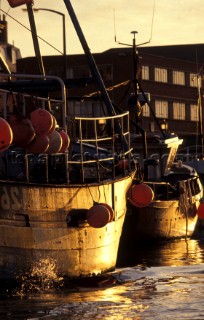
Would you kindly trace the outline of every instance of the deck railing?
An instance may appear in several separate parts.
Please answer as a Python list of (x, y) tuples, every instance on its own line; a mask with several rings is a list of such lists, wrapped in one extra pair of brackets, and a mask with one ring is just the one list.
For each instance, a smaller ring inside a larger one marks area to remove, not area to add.
[[(40, 154), (33, 154), (24, 149), (17, 146), (13, 145), (6, 151), (0, 154), (0, 160), (5, 168), (5, 174), (0, 174), (0, 179), (15, 180), (30, 182), (61, 183), (75, 183), (98, 182), (108, 179), (113, 179), (122, 174), (126, 174), (131, 168), (132, 150), (130, 146), (129, 115), (129, 111), (115, 116), (90, 117), (75, 117), (71, 116), (73, 124), (73, 136), (70, 136), (70, 144), (68, 149), (65, 153), (48, 154), (44, 153)], [(18, 92), (0, 89), (1, 103), (0, 115), (7, 119), (9, 113), (8, 106), (8, 98), (11, 94), (12, 99), (10, 107), (12, 108), (13, 101), (21, 97), (21, 111), (24, 116), (28, 117), (33, 108), (29, 105), (29, 101), (35, 104), (34, 107), (47, 108), (49, 103), (51, 113), (53, 105), (59, 107), (61, 116), (60, 123), (60, 128), (70, 133), (68, 129), (70, 117), (67, 115), (66, 96), (66, 91), (63, 81), (57, 77), (46, 77), (59, 83), (58, 90), (61, 86), (61, 97), (57, 100), (49, 96), (45, 97), (39, 97), (28, 93), (24, 93), (23, 86), (27, 87), (27, 79), (43, 80), (41, 76), (15, 75), (15, 79), (21, 77), (23, 82), (16, 82), (14, 87), (17, 88), (19, 84), (22, 84)], [(28, 82), (31, 86), (33, 82)]]

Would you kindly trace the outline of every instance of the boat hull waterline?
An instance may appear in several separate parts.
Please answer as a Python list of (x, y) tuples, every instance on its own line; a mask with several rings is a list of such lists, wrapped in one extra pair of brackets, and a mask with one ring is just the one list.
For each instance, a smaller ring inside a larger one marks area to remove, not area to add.
[(170, 239), (182, 237), (191, 237), (195, 231), (198, 219), (196, 212), (199, 205), (201, 201), (197, 201), (193, 207), (188, 211), (187, 215), (179, 209), (179, 200), (167, 201), (153, 201), (149, 206), (141, 208), (135, 208), (132, 204), (128, 203), (128, 211), (125, 219), (123, 232), (124, 236), (124, 240), (130, 241), (130, 235), (132, 235), (131, 240), (132, 241), (155, 239)]
[[(0, 215), (0, 277), (4, 279), (9, 278), (17, 277), (21, 274), (32, 274), (33, 268), (41, 265), (42, 261), (50, 260), (55, 266), (56, 274), (66, 277), (80, 277), (96, 275), (114, 269), (116, 262), (119, 243), (126, 211), (126, 192), (130, 186), (133, 178), (129, 175), (128, 177), (112, 182), (82, 188), (75, 186), (64, 187), (60, 185), (43, 187), (38, 185), (28, 186), (22, 184), (2, 183), (0, 187), (1, 192), (0, 203), (1, 208)], [(111, 205), (114, 200), (115, 211), (115, 218), (105, 226), (101, 228), (94, 228), (88, 225), (87, 221), (83, 216), (82, 207), (86, 212), (93, 204), (93, 200)], [(69, 222), (68, 220), (68, 214), (73, 210), (75, 212)]]

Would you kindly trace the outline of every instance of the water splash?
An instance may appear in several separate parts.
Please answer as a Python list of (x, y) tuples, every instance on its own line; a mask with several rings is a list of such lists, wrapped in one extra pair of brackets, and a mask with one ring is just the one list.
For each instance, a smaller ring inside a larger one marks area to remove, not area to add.
[(56, 272), (56, 264), (54, 259), (48, 258), (43, 258), (45, 259), (41, 259), (38, 261), (33, 263), (30, 272), (23, 272), (19, 274), (16, 276), (16, 280), (19, 284), (18, 288), (17, 288), (13, 291), (13, 295), (23, 296), (29, 293), (34, 293), (39, 292), (39, 293), (48, 291), (52, 289), (57, 289), (63, 285), (63, 278), (59, 276)]

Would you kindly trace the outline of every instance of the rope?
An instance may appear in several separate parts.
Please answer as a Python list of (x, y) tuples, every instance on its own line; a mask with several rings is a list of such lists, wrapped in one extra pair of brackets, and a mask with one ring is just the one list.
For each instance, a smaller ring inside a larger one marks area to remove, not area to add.
[[(30, 32), (31, 32), (31, 29), (27, 27), (16, 19), (2, 9), (0, 7), (0, 11), (1, 11), (6, 15), (12, 19), (20, 25)], [(48, 45), (59, 53), (63, 55), (63, 53), (59, 50), (44, 39), (42, 37), (38, 36), (38, 38)]]
[(86, 186), (88, 189), (92, 199), (93, 203), (95, 203), (94, 199), (91, 192), (89, 185), (86, 185)]
[[(125, 86), (130, 83), (130, 80), (125, 81), (123, 82), (110, 87), (106, 88), (107, 91), (112, 91), (116, 88), (118, 88), (122, 86)], [(94, 92), (87, 95), (84, 95), (84, 97), (91, 97), (100, 93), (100, 91), (96, 91), (98, 92)]]

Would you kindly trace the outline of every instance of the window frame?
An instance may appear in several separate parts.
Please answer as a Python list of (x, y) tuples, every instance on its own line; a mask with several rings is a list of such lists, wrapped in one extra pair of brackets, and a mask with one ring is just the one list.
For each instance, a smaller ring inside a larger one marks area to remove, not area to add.
[(181, 85), (185, 86), (185, 73), (184, 71), (174, 70), (173, 71), (173, 84), (176, 85)]
[(168, 81), (168, 73), (166, 68), (155, 67), (154, 70), (154, 79), (156, 82), (160, 82), (167, 83)]
[(166, 100), (155, 100), (155, 116), (158, 118), (167, 119), (168, 117), (168, 101)]
[(173, 119), (176, 120), (185, 120), (186, 118), (186, 108), (185, 103), (181, 102), (173, 102)]

